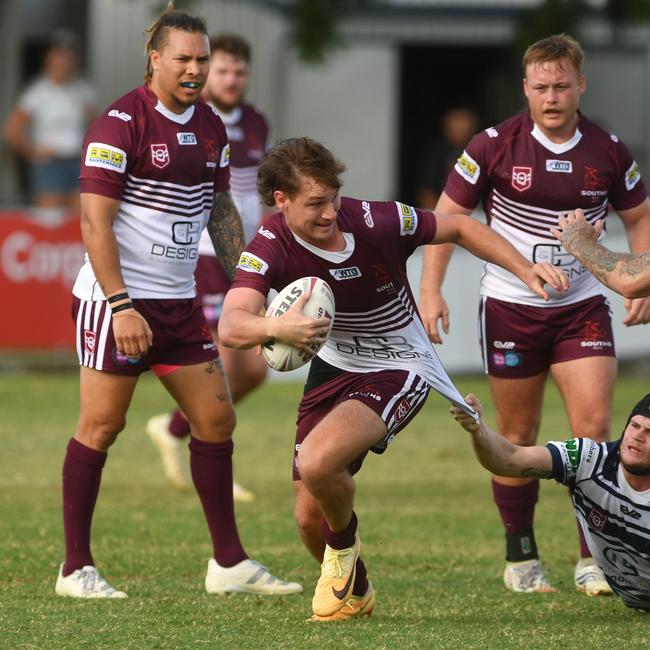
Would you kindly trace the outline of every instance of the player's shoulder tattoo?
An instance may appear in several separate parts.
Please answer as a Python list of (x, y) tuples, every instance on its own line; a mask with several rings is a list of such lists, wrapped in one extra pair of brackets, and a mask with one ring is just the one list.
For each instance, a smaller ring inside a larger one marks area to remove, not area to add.
[(228, 276), (232, 280), (234, 276), (237, 263), (244, 247), (244, 232), (240, 216), (229, 191), (215, 194), (209, 220), (207, 225), (207, 229), (216, 253), (222, 264)]

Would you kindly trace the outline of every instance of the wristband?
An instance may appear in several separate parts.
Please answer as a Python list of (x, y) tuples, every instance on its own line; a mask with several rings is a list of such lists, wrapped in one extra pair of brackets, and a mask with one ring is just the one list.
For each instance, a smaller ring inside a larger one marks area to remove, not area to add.
[(115, 294), (111, 296), (107, 299), (109, 304), (112, 304), (118, 302), (122, 300), (129, 299), (129, 295), (128, 292), (124, 291), (117, 294)]
[(112, 314), (115, 315), (116, 313), (130, 309), (134, 309), (133, 302), (129, 301), (115, 307), (111, 307)]

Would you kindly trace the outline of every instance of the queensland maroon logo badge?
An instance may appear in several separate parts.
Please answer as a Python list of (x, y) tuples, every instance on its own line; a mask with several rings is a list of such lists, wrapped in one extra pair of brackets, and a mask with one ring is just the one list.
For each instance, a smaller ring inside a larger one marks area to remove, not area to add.
[(84, 345), (85, 351), (89, 353), (89, 354), (93, 354), (95, 349), (96, 335), (94, 331), (84, 330)]
[(532, 167), (517, 166), (513, 166), (512, 171), (512, 186), (518, 191), (522, 192), (530, 188), (532, 181)]
[(604, 528), (608, 518), (606, 514), (603, 513), (595, 508), (592, 508), (589, 512), (587, 518), (587, 523), (589, 527), (594, 530), (602, 531)]
[(395, 418), (396, 422), (402, 421), (407, 415), (411, 409), (411, 405), (407, 399), (403, 398), (396, 408), (395, 414)]
[(169, 164), (170, 160), (168, 149), (166, 144), (151, 144), (151, 156), (153, 165), (159, 168), (164, 168)]

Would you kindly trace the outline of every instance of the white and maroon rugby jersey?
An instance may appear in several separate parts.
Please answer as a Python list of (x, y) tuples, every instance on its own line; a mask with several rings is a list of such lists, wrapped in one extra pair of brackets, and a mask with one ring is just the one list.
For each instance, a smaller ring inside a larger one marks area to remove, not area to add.
[[(229, 113), (224, 113), (208, 103), (222, 120), (225, 126), (230, 146), (230, 188), (233, 199), (242, 219), (245, 242), (251, 242), (261, 222), (263, 214), (261, 199), (257, 191), (256, 182), (259, 165), (267, 147), (269, 131), (268, 123), (263, 114), (250, 104), (241, 104)], [(199, 247), (199, 254), (215, 256), (214, 248), (208, 233), (204, 230)]]
[(551, 262), (568, 273), (572, 285), (566, 294), (555, 295), (547, 302), (530, 291), (516, 276), (496, 265), (487, 263), (482, 281), (482, 294), (506, 301), (538, 306), (557, 306), (573, 303), (602, 293), (602, 286), (574, 257), (568, 254), (550, 232), (550, 227), (557, 224), (558, 216), (581, 207), (588, 222), (593, 223), (606, 217), (609, 203), (617, 210), (635, 208), (648, 197), (637, 165), (627, 147), (614, 135), (608, 133), (581, 115), (575, 135), (569, 141), (559, 144), (551, 142), (534, 123), (527, 111), (476, 135), (458, 160), (447, 181), (445, 192), (452, 200), (468, 209), (472, 209), (482, 200), (490, 226), (514, 245), (526, 258), (535, 262)]
[[(201, 99), (179, 116), (166, 109), (150, 89), (143, 85), (118, 99), (92, 124), (84, 140), (81, 170), (81, 192), (98, 194), (120, 200), (120, 205), (113, 227), (118, 244), (122, 271), (129, 294), (134, 298), (186, 298), (195, 296), (194, 272), (198, 256), (198, 241), (209, 217), (214, 194), (229, 189), (229, 155), (226, 131), (218, 116)], [(87, 257), (72, 291), (78, 298), (95, 300), (104, 298)]]
[(420, 375), (437, 391), (453, 403), (469, 409), (447, 375), (430, 343), (419, 317), (406, 275), (406, 260), (418, 246), (432, 242), (436, 231), (436, 216), (430, 211), (418, 210), (397, 202), (372, 202), (342, 197), (337, 222), (346, 242), (346, 250), (339, 252), (324, 251), (297, 238), (288, 227), (282, 214), (275, 214), (266, 221), (240, 258), (233, 286), (253, 288), (266, 296), (271, 288), (279, 290), (300, 277), (317, 276), (327, 282), (333, 291), (336, 307), (332, 332), (318, 356), (331, 365), (346, 371), (363, 373), (387, 369), (401, 369)]
[(577, 438), (561, 442), (550, 442), (546, 445), (552, 454), (553, 462), (552, 479), (570, 487), (576, 515), (588, 544), (590, 551), (612, 588), (629, 607), (650, 610), (650, 491), (638, 492), (630, 486), (621, 467), (619, 451), (621, 442), (597, 443), (587, 438)]

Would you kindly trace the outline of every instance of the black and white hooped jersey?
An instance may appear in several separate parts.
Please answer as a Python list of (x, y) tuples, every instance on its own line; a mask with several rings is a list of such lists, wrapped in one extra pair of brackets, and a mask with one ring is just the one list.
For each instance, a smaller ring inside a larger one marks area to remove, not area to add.
[(572, 488), (575, 511), (591, 552), (613, 590), (618, 594), (629, 607), (650, 610), (650, 490), (638, 493), (628, 484), (621, 467), (619, 453), (620, 442), (598, 443), (586, 438), (577, 438), (562, 442), (549, 442), (547, 446), (553, 458), (553, 479)]

